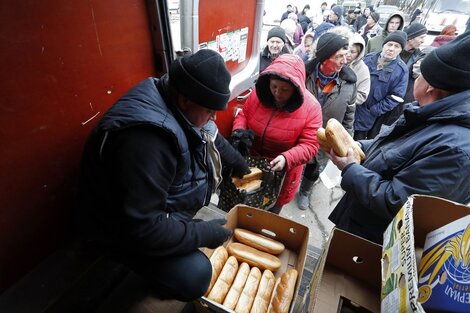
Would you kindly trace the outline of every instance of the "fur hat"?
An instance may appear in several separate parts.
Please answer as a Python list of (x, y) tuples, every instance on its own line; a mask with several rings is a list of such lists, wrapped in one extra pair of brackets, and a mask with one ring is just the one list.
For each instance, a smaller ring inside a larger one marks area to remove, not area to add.
[(280, 38), (285, 44), (286, 38), (286, 34), (284, 29), (279, 26), (277, 26), (270, 29), (267, 36), (267, 42), (270, 38), (275, 37)]
[(427, 34), (428, 30), (427, 29), (423, 24), (419, 23), (414, 23), (406, 27), (404, 31), (406, 32), (409, 41), (410, 40), (417, 37), (418, 37), (422, 35)]
[(169, 72), (169, 76), (170, 84), (175, 87), (177, 91), (192, 101), (204, 107), (214, 110), (225, 110), (227, 107), (227, 103), (231, 94), (229, 87), (231, 76), (222, 57), (215, 51), (208, 49), (202, 49), (191, 55), (177, 59), (170, 65)]
[(436, 88), (452, 92), (460, 92), (466, 90), (470, 90), (470, 62), (468, 62), (468, 57), (470, 54), (470, 32), (467, 31), (457, 37), (452, 41), (445, 45), (431, 51), (423, 60), (420, 66), (421, 73), (426, 81), (432, 86)]
[(391, 41), (399, 43), (401, 46), (403, 50), (405, 46), (407, 41), (407, 35), (404, 31), (398, 30), (397, 31), (390, 33), (384, 40), (383, 44), (384, 46), (387, 42)]
[(372, 12), (371, 11), (370, 16), (377, 24), (378, 20), (379, 22), (380, 16), (377, 12)]
[(316, 47), (316, 51), (315, 55), (319, 63), (322, 63), (343, 47), (348, 48), (349, 42), (348, 38), (332, 32), (327, 32), (322, 34), (319, 39)]

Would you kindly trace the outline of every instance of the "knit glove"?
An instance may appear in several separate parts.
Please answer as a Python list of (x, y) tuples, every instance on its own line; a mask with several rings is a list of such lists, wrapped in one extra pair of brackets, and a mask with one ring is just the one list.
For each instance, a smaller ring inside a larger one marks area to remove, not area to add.
[(251, 173), (251, 171), (246, 161), (244, 163), (233, 167), (232, 172), (232, 177), (242, 178), (245, 175)]
[(240, 152), (243, 156), (247, 156), (249, 155), (249, 151), (252, 145), (254, 138), (254, 131), (249, 129), (248, 130), (242, 129), (237, 129), (232, 133), (231, 138), (231, 142), (232, 146)]
[(213, 249), (223, 244), (232, 234), (232, 230), (223, 226), (228, 221), (225, 219), (216, 219), (205, 222), (201, 222), (200, 224), (204, 223), (205, 224), (200, 226), (206, 228), (204, 232), (204, 238), (202, 238), (202, 246), (207, 247)]

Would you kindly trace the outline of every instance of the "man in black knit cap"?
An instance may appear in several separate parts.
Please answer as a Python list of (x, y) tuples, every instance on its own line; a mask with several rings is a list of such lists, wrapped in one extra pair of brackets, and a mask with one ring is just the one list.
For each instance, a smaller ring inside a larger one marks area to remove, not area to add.
[(95, 127), (86, 144), (82, 159), (79, 188), (77, 223), (85, 239), (129, 266), (146, 280), (159, 298), (191, 301), (203, 295), (208, 287), (212, 273), (212, 267), (207, 257), (200, 251), (200, 247), (216, 248), (229, 238), (231, 231), (223, 226), (226, 222), (223, 218), (207, 221), (193, 220), (194, 216), (202, 206), (207, 205), (220, 180), (220, 158), (241, 175), (250, 171), (244, 159), (218, 132), (214, 121), (216, 112), (226, 109), (231, 92), (229, 88), (231, 76), (222, 57), (216, 52), (206, 49), (177, 60), (171, 64), (168, 74), (159, 79), (153, 77), (144, 80), (129, 91), (109, 109)]
[(260, 54), (260, 63), (259, 74), (270, 65), (278, 56), (282, 54), (289, 53), (289, 51), (286, 45), (286, 39), (287, 41), (285, 30), (278, 26), (276, 26), (269, 30), (267, 37), (267, 42), (266, 46)]
[[(335, 27), (319, 37), (316, 47), (315, 53), (315, 57), (306, 63), (306, 70), (307, 74), (306, 87), (320, 102), (322, 110), (323, 127), (325, 127), (329, 119), (334, 118), (340, 122), (351, 135), (353, 135), (353, 126), (356, 107), (356, 75), (352, 69), (346, 66), (347, 62), (346, 58), (349, 48), (349, 39), (342, 35), (335, 33)], [(321, 149), (311, 162), (307, 164), (304, 171), (298, 195), (298, 205), (300, 210), (306, 210), (309, 206), (309, 196), (315, 182), (328, 161), (326, 154)]]
[(361, 164), (355, 162), (352, 149), (346, 157), (338, 157), (332, 150), (330, 156), (332, 160), (342, 172), (341, 186), (346, 193), (328, 218), (337, 225), (337, 227), (381, 244), (383, 232), (410, 195), (422, 194), (435, 196), (466, 204), (470, 202), (470, 113), (470, 63), (468, 59), (470, 52), (470, 32), (465, 32), (448, 44), (432, 51), (424, 58), (420, 66), (422, 74), (415, 80), (414, 91), (416, 102), (406, 106), (402, 115), (393, 125), (384, 127), (374, 140), (359, 141), (366, 155), (365, 161)]

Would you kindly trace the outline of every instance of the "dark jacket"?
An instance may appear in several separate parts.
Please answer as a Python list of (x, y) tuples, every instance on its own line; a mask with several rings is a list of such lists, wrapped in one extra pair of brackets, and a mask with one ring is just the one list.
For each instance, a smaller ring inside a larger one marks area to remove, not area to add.
[[(141, 253), (161, 256), (183, 254), (205, 246), (212, 238), (211, 230), (202, 223), (194, 223), (191, 219), (201, 207), (208, 204), (211, 196), (213, 171), (206, 150), (207, 146), (200, 133), (193, 128), (180, 112), (169, 100), (166, 90), (167, 75), (163, 79), (149, 78), (143, 81), (128, 92), (108, 111), (94, 129), (86, 144), (82, 159), (79, 187), (79, 208), (77, 214), (79, 226), (85, 236), (103, 245), (133, 253)], [(215, 125), (208, 123), (207, 131), (214, 133)], [(183, 223), (180, 218), (173, 218), (173, 214), (186, 217)]]
[(404, 113), (394, 125), (388, 126), (373, 140), (360, 141), (367, 156), (362, 165), (352, 164), (343, 169), (341, 186), (346, 193), (328, 218), (338, 227), (378, 243), (382, 243), (382, 233), (401, 207), (412, 194), (422, 194), (436, 196), (466, 204), (470, 201), (470, 130), (470, 91), (465, 91), (434, 102), (423, 107), (419, 107), (416, 102), (406, 108)]
[[(272, 61), (268, 46), (266, 46), (260, 54), (260, 64), (259, 73), (260, 73), (266, 69), (272, 62)], [(285, 46), (283, 47), (280, 54), (288, 54), (289, 52), (287, 45), (283, 45)]]
[(377, 118), (390, 111), (399, 103), (390, 96), (395, 95), (403, 99), (406, 91), (408, 80), (408, 69), (402, 60), (398, 57), (381, 70), (377, 69), (378, 60), (381, 52), (374, 52), (364, 56), (364, 63), (369, 67), (371, 82), (371, 89), (367, 99), (362, 105), (357, 107), (354, 125), (355, 131), (369, 131)]

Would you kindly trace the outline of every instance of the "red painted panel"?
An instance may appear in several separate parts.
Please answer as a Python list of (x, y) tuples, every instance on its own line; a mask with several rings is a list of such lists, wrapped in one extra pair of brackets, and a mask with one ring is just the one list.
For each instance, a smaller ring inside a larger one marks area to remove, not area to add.
[[(254, 28), (256, 21), (256, 0), (222, 1), (199, 0), (199, 43), (209, 42), (215, 40), (218, 35), (232, 32), (243, 28), (248, 27), (248, 36), (245, 61), (238, 63), (238, 61), (226, 61), (227, 66), (232, 74), (236, 74), (245, 68), (251, 56), (251, 52), (253, 48)], [(230, 137), (233, 120), (233, 112), (239, 104), (235, 99), (229, 103), (226, 111), (218, 113), (216, 122), (218, 126), (220, 133), (227, 138)]]
[(73, 204), (73, 194), (79, 160), (84, 142), (94, 124), (107, 108), (128, 89), (144, 78), (155, 75), (151, 40), (145, 2), (138, 0), (101, 1), (60, 0), (26, 1), (8, 0), (2, 2), (0, 13), (0, 37), (2, 41), (0, 52), (0, 140), (2, 147), (0, 164), (0, 292), (60, 244), (67, 233), (68, 221)]

